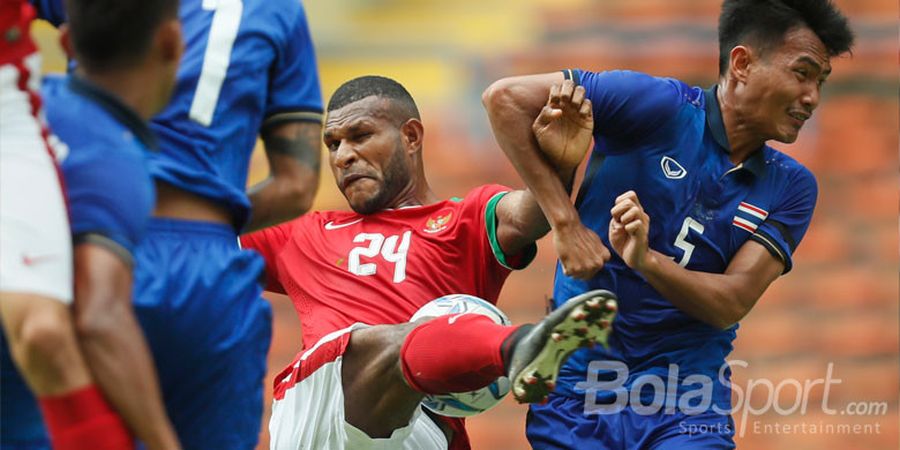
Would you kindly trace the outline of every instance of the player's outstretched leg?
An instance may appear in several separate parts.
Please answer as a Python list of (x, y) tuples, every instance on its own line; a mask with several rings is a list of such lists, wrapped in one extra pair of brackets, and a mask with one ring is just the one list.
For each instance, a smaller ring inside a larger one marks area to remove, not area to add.
[(388, 438), (394, 430), (408, 425), (424, 394), (441, 394), (472, 391), (486, 386), (501, 376), (508, 375), (513, 382), (513, 393), (520, 402), (541, 402), (553, 388), (559, 370), (568, 355), (578, 348), (599, 343), (605, 345), (616, 308), (615, 296), (607, 291), (592, 291), (573, 298), (537, 324), (514, 327), (495, 324), (490, 318), (477, 314), (461, 314), (438, 317), (424, 322), (396, 325), (383, 325), (353, 331), (349, 345), (343, 355), (342, 380), (346, 421), (373, 438)]
[(558, 372), (570, 354), (579, 348), (591, 347), (597, 343), (606, 346), (611, 324), (617, 308), (616, 296), (609, 291), (601, 290), (593, 290), (572, 298), (551, 313), (519, 339), (515, 346), (508, 369), (513, 394), (520, 403), (533, 403), (545, 401), (550, 392), (555, 388)]

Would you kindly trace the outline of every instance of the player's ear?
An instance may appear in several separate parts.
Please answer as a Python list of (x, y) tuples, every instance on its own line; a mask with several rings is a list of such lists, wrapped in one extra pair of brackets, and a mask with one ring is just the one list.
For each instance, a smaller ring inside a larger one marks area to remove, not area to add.
[(407, 151), (409, 153), (417, 153), (421, 151), (424, 138), (424, 128), (422, 123), (419, 119), (411, 118), (402, 125), (400, 129), (401, 135)]
[(59, 28), (60, 33), (59, 36), (59, 42), (61, 47), (69, 60), (75, 59), (73, 47), (71, 41), (70, 29), (67, 23), (62, 23)]
[(751, 64), (753, 63), (756, 56), (751, 48), (742, 45), (738, 45), (733, 48), (730, 53), (729, 66), (729, 73), (734, 80), (740, 82), (745, 82), (749, 74)]
[(166, 64), (176, 64), (180, 61), (184, 48), (184, 44), (182, 36), (181, 25), (177, 17), (172, 19), (164, 21), (160, 26), (156, 34), (156, 38), (161, 57)]

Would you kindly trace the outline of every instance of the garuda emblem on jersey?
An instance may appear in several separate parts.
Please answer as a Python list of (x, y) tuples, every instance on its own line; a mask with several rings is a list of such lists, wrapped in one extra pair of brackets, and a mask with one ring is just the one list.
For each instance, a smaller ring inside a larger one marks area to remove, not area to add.
[(427, 233), (437, 233), (442, 231), (448, 228), (452, 218), (453, 218), (453, 212), (448, 212), (444, 215), (439, 214), (428, 219), (425, 225), (424, 231)]

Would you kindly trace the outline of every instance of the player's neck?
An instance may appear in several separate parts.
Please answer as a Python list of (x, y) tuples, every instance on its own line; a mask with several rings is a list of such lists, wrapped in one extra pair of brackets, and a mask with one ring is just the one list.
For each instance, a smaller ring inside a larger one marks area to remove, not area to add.
[(736, 105), (734, 87), (727, 80), (720, 83), (716, 93), (730, 149), (730, 159), (733, 164), (740, 164), (765, 144), (765, 139), (761, 138), (749, 122), (745, 120), (739, 107)]
[(136, 69), (128, 69), (109, 71), (87, 71), (79, 68), (76, 73), (83, 78), (118, 98), (122, 103), (130, 108), (144, 120), (148, 120), (158, 112), (159, 107), (154, 99), (153, 82), (148, 82), (146, 72)]
[(436, 203), (440, 200), (431, 189), (427, 182), (424, 178), (407, 186), (396, 198), (388, 208), (395, 209), (412, 206), (421, 206)]

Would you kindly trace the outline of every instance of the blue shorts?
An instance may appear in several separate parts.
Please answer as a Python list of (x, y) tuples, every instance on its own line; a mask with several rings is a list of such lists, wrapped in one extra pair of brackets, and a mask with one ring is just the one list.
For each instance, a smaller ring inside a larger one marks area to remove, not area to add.
[(0, 446), (0, 450), (50, 450), (50, 442), (43, 423), (41, 413), (35, 398), (19, 373), (12, 360), (5, 335), (0, 328), (0, 401)]
[(239, 249), (235, 232), (231, 227), (210, 223), (154, 218), (150, 222), (144, 239), (135, 252), (134, 304), (136, 313), (154, 357), (167, 411), (183, 447), (187, 449), (254, 449), (258, 440), (263, 410), (263, 382), (266, 371), (266, 360), (271, 338), (271, 307), (261, 296), (261, 278), (265, 263), (257, 253)]
[(586, 415), (584, 398), (577, 399), (552, 394), (545, 405), (531, 405), (527, 416), (526, 433), (528, 440), (535, 450), (561, 449), (654, 450), (679, 450), (683, 449), (704, 450), (734, 449), (734, 424), (730, 416), (717, 414), (712, 411), (691, 416), (680, 412), (667, 414), (662, 411), (649, 415), (640, 415), (628, 406), (614, 414), (594, 414)]

